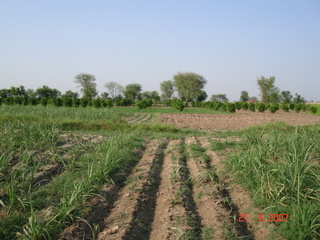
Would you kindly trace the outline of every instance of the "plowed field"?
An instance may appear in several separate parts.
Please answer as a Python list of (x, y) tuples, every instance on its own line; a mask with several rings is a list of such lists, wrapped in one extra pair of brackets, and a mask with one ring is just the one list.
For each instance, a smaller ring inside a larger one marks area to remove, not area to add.
[[(90, 223), (99, 227), (96, 231), (98, 239), (149, 239), (153, 240), (176, 239), (266, 239), (268, 231), (266, 223), (248, 222), (238, 222), (238, 216), (241, 211), (249, 214), (254, 211), (250, 205), (250, 198), (240, 186), (230, 185), (231, 177), (223, 172), (224, 166), (219, 156), (214, 152), (210, 150), (208, 138), (189, 137), (181, 140), (172, 140), (164, 139), (147, 141), (145, 150), (140, 160), (131, 171), (122, 186), (106, 185), (101, 190), (104, 199), (98, 198), (92, 200), (92, 206), (88, 213), (87, 219)], [(75, 227), (66, 229), (60, 239), (92, 239), (92, 229), (88, 228), (86, 224), (79, 224)]]
[(320, 123), (320, 116), (309, 115), (305, 113), (288, 112), (278, 111), (275, 113), (264, 112), (262, 113), (257, 112), (241, 111), (238, 110), (236, 114), (164, 114), (158, 119), (162, 122), (172, 124), (178, 127), (184, 128), (203, 129), (226, 130), (236, 130), (243, 129), (250, 126), (263, 125), (268, 123), (277, 122), (285, 122), (291, 125), (295, 126), (313, 124)]

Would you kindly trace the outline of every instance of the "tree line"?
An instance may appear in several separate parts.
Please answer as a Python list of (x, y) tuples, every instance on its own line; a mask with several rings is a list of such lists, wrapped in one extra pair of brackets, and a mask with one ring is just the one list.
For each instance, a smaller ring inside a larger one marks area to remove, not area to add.
[[(203, 89), (208, 81), (201, 75), (190, 72), (183, 73), (179, 72), (173, 76), (173, 80), (167, 80), (160, 83), (160, 94), (156, 91), (142, 91), (142, 86), (138, 83), (132, 83), (125, 86), (115, 82), (107, 82), (104, 86), (107, 90), (98, 95), (95, 76), (87, 73), (82, 73), (78, 74), (74, 77), (74, 81), (80, 89), (82, 97), (80, 98), (80, 93), (69, 90), (62, 94), (59, 90), (51, 88), (45, 85), (35, 90), (27, 89), (23, 86), (17, 87), (12, 87), (9, 89), (0, 89), (0, 104), (4, 103), (8, 105), (16, 104), (25, 105), (35, 105), (40, 104), (44, 106), (50, 104), (56, 106), (76, 107), (83, 106), (81, 107), (91, 106), (100, 107), (125, 106), (131, 106), (135, 105), (141, 108), (149, 107), (155, 104), (161, 104), (165, 106), (172, 106), (180, 110), (190, 105), (198, 107), (212, 107), (212, 103), (222, 107), (217, 103), (230, 103), (226, 94), (213, 94), (209, 102), (204, 102), (208, 97), (206, 92)], [(298, 104), (303, 104), (305, 99), (296, 93), (294, 98), (290, 91), (281, 91), (275, 84), (275, 76), (267, 78), (262, 76), (257, 79), (257, 84), (261, 93), (261, 103), (266, 105), (275, 103)], [(246, 102), (248, 101), (257, 102), (257, 97), (250, 97), (248, 92), (244, 90), (240, 95), (240, 102)]]

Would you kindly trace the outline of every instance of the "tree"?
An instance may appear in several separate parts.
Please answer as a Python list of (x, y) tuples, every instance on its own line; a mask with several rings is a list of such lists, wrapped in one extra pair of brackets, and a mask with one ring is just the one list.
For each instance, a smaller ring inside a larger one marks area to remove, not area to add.
[(195, 100), (201, 93), (201, 91), (204, 87), (207, 82), (203, 76), (194, 73), (188, 72), (186, 73), (179, 73), (175, 75), (174, 76), (174, 85), (176, 88), (179, 94), (180, 98), (184, 101), (186, 101), (185, 105), (187, 106), (189, 101)]
[(295, 98), (293, 98), (293, 102), (294, 104), (298, 104), (305, 103), (306, 102), (305, 98), (301, 97), (302, 96), (296, 93), (295, 94)]
[(292, 96), (290, 91), (282, 91), (280, 95), (281, 95), (280, 98), (281, 102), (286, 103), (291, 103), (292, 101), (293, 96)]
[(75, 76), (75, 81), (73, 81), (79, 85), (78, 87), (81, 87), (81, 91), (83, 95), (84, 98), (92, 99), (97, 96), (96, 83), (95, 84), (96, 79), (94, 75), (89, 74), (85, 73), (81, 73)]
[(67, 90), (62, 96), (62, 98), (66, 98), (75, 99), (79, 97), (79, 94), (76, 92), (70, 91), (72, 90)]
[(109, 98), (109, 93), (105, 92), (104, 92), (100, 94), (101, 99), (106, 100)]
[(49, 87), (44, 85), (40, 88), (36, 89), (36, 91), (31, 95), (34, 97), (36, 97), (40, 99), (45, 97), (46, 98), (56, 98), (60, 96), (61, 94), (61, 92), (56, 89), (49, 88)]
[(249, 100), (249, 93), (246, 91), (241, 91), (240, 100), (240, 102), (245, 102)]
[(164, 81), (160, 83), (160, 88), (162, 95), (161, 93), (161, 98), (164, 100), (171, 100), (172, 96), (173, 96), (175, 89), (173, 81), (169, 80), (165, 81)]
[(227, 94), (214, 94), (213, 96), (212, 94), (211, 101), (216, 102), (227, 102), (229, 101), (226, 95)]
[(125, 97), (126, 98), (131, 99), (132, 101), (137, 100), (139, 95), (142, 90), (142, 86), (140, 84), (136, 83), (134, 83), (126, 85), (124, 93)]
[(278, 87), (275, 86), (275, 77), (273, 76), (268, 77), (270, 78), (265, 78), (264, 76), (260, 76), (262, 77), (258, 78), (257, 83), (261, 92), (262, 102), (264, 103), (268, 103), (277, 102), (279, 99), (279, 91)]
[(206, 100), (208, 96), (206, 92), (203, 90), (201, 90), (199, 95), (198, 96), (196, 100), (199, 102), (202, 102)]
[(112, 99), (114, 100), (117, 96), (122, 94), (124, 90), (123, 86), (122, 86), (119, 84), (115, 82), (114, 82), (110, 81), (112, 82), (107, 82), (105, 85), (105, 86), (107, 89), (107, 91)]

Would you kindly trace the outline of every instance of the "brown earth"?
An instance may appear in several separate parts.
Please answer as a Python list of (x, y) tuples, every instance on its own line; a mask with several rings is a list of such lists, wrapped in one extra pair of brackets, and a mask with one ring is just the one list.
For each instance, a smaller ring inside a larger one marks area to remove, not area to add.
[(174, 125), (181, 128), (205, 129), (222, 130), (238, 130), (243, 129), (250, 126), (259, 125), (264, 125), (268, 123), (277, 122), (285, 122), (289, 124), (294, 126), (314, 124), (320, 124), (320, 116), (310, 115), (302, 112), (298, 113), (294, 112), (288, 112), (278, 111), (273, 114), (269, 112), (262, 112), (238, 111), (234, 114), (185, 114), (181, 113), (173, 114), (162, 114), (158, 119), (158, 121)]

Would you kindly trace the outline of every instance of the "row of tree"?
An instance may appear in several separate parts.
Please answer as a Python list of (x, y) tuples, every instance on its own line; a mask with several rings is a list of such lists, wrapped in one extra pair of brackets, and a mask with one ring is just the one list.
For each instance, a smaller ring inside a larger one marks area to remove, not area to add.
[[(83, 73), (76, 75), (74, 81), (80, 88), (82, 95), (84, 106), (86, 101), (90, 104), (91, 100), (107, 101), (109, 106), (110, 102), (118, 106), (128, 106), (133, 105), (138, 101), (147, 100), (152, 100), (152, 103), (162, 103), (166, 105), (171, 105), (172, 100), (178, 98), (183, 102), (184, 106), (188, 106), (190, 102), (203, 102), (208, 98), (207, 94), (203, 89), (207, 82), (205, 78), (198, 74), (188, 72), (186, 73), (179, 73), (173, 76), (173, 80), (164, 81), (160, 83), (161, 96), (157, 91), (147, 91), (143, 92), (141, 84), (135, 83), (129, 84), (124, 87), (118, 83), (114, 82), (109, 82), (105, 83), (106, 92), (102, 92), (99, 96), (95, 83), (96, 79), (94, 75)], [(43, 86), (35, 90), (30, 89), (26, 89), (22, 86), (18, 87), (12, 87), (9, 89), (0, 89), (0, 101), (9, 104), (35, 104), (40, 103), (44, 105), (48, 103), (60, 102), (64, 105), (68, 106), (73, 105), (81, 105), (79, 98), (79, 93), (68, 90), (63, 95), (59, 90), (50, 88), (47, 86)], [(266, 104), (273, 103), (302, 103), (306, 101), (297, 93), (294, 98), (289, 91), (280, 91), (275, 85), (275, 76), (267, 77), (261, 76), (257, 81), (261, 94), (261, 102)], [(212, 102), (221, 102), (225, 103), (230, 102), (225, 94), (213, 94), (210, 100)], [(248, 91), (241, 91), (240, 102), (245, 102), (250, 100), (257, 101), (257, 97), (249, 97)], [(62, 99), (55, 101), (51, 99)], [(151, 105), (149, 101), (147, 105)]]

